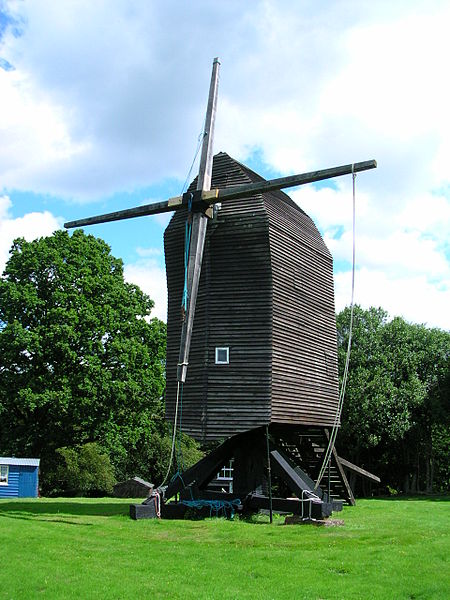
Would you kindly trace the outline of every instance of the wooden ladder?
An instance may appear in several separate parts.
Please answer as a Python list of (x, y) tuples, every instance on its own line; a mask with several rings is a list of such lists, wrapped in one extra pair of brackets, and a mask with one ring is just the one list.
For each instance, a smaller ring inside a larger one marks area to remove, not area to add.
[[(324, 454), (328, 444), (328, 430), (316, 427), (305, 427), (294, 431), (288, 439), (279, 438), (277, 441), (286, 453), (312, 480), (316, 481), (322, 464)], [(355, 505), (355, 500), (352, 491), (339, 459), (334, 449), (331, 459), (329, 469), (327, 469), (320, 485), (326, 496), (330, 495), (330, 500), (342, 501), (350, 505)]]

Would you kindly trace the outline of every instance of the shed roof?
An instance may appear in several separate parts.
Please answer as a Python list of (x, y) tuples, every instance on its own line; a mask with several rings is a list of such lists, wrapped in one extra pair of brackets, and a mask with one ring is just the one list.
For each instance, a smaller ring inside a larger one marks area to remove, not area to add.
[(0, 457), (0, 465), (32, 466), (36, 466), (38, 467), (40, 463), (40, 459), (36, 458), (28, 458), (6, 457)]

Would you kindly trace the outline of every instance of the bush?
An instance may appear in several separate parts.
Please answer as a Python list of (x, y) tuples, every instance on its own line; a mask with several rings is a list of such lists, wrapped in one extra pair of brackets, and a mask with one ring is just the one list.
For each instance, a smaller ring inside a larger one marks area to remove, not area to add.
[(114, 475), (114, 471), (109, 457), (97, 443), (87, 443), (78, 447), (66, 447), (58, 448), (56, 452), (60, 455), (65, 463), (59, 465), (57, 471), (57, 479), (60, 485), (61, 489), (70, 495), (91, 496), (97, 496), (111, 493), (113, 486), (116, 482)]
[[(133, 447), (129, 447), (126, 452), (118, 453), (116, 448), (120, 448), (120, 444), (112, 444), (111, 456), (117, 478), (121, 481), (131, 477), (138, 476), (156, 485), (162, 484), (168, 469), (172, 443), (172, 434), (170, 425), (161, 419), (144, 431)], [(169, 480), (177, 471), (187, 469), (203, 457), (203, 453), (196, 441), (185, 434), (177, 435), (177, 443), (169, 476)]]

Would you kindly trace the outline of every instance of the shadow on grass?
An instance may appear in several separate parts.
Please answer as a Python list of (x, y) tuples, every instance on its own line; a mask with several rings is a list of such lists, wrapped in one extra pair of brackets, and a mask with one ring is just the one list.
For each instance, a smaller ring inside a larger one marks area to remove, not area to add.
[(410, 501), (437, 502), (445, 502), (450, 501), (450, 495), (431, 495), (421, 494), (419, 495), (411, 495), (405, 496), (401, 495), (389, 496), (378, 496), (371, 498), (356, 498), (356, 503), (359, 500), (375, 500), (388, 501), (392, 502), (399, 501), (406, 502)]
[[(35, 500), (30, 500), (3, 502), (0, 503), (0, 517), (7, 517), (27, 519), (35, 519), (39, 516), (50, 515), (97, 516), (110, 517), (120, 515), (128, 516), (129, 512), (129, 505), (131, 501), (125, 500), (122, 502), (109, 502), (106, 500), (94, 501), (78, 500), (50, 500), (39, 499)], [(54, 520), (60, 522), (60, 519)], [(47, 521), (50, 519), (43, 519)]]
[(53, 519), (42, 517), (35, 516), (29, 513), (26, 515), (9, 514), (0, 512), (0, 519), (2, 518), (18, 520), (33, 521), (40, 521), (48, 523), (55, 523), (75, 525), (80, 526), (92, 526), (92, 523), (88, 523), (77, 521), (72, 521), (62, 518), (57, 519)]

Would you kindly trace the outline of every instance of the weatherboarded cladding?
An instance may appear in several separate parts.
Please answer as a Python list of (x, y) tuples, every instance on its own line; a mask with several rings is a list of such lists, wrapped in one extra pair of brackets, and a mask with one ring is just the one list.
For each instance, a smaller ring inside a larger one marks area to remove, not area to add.
[(0, 498), (21, 497), (38, 497), (38, 474), (40, 459), (24, 458), (0, 457), (0, 466), (7, 467), (8, 474), (7, 478), (7, 482), (0, 483)]
[(289, 423), (309, 425), (332, 425), (336, 414), (338, 391), (336, 330), (332, 265), (332, 259), (311, 219), (292, 202), (268, 193), (265, 197), (265, 205), (269, 220), (269, 230), (273, 284), (273, 311), (272, 320), (273, 342), (272, 369), (272, 422)]
[[(181, 409), (183, 431), (203, 441), (223, 438), (271, 422), (301, 424), (328, 425), (333, 422), (337, 399), (336, 338), (331, 257), (312, 221), (284, 193), (276, 192), (246, 199), (225, 202), (214, 220), (209, 220), (193, 332), (187, 379), (184, 386)], [(183, 252), (186, 212), (177, 211), (165, 232), (166, 268), (169, 294), (168, 325), (166, 417), (173, 421), (176, 395), (176, 367), (178, 360), (181, 319), (180, 309), (184, 278)], [(224, 187), (262, 179), (257, 175), (222, 152), (214, 158), (212, 187)], [(215, 347), (230, 347), (230, 365), (215, 365)]]

